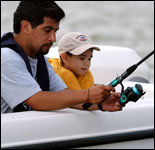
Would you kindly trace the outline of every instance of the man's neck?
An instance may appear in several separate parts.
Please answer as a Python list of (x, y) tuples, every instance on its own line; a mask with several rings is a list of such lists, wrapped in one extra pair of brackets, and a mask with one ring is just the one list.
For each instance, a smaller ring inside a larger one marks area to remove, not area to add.
[(33, 54), (31, 50), (30, 52), (30, 50), (27, 46), (25, 41), (26, 41), (24, 36), (22, 34), (22, 37), (20, 33), (18, 34), (14, 34), (14, 40), (18, 45), (22, 47), (27, 56), (32, 57), (30, 58), (35, 58), (35, 54), (34, 53)]

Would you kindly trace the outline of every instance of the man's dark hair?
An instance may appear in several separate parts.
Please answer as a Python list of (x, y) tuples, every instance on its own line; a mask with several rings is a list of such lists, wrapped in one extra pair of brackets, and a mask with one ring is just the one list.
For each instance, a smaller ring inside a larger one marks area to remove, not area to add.
[(21, 22), (22, 20), (26, 20), (30, 22), (33, 28), (43, 23), (44, 16), (45, 17), (51, 17), (49, 18), (56, 20), (54, 21), (59, 21), (65, 17), (65, 14), (63, 10), (53, 1), (21, 1), (14, 14), (14, 20), (13, 27), (14, 31), (16, 34), (20, 33), (21, 26)]

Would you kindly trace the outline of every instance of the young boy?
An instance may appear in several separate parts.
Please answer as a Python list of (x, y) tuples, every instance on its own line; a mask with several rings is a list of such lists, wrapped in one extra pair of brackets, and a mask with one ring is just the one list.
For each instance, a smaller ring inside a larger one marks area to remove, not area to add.
[(53, 66), (54, 70), (63, 80), (70, 89), (74, 90), (87, 89), (94, 85), (94, 82), (93, 77), (89, 69), (92, 57), (93, 57), (93, 51), (94, 49), (99, 51), (100, 50), (99, 48), (95, 46), (90, 44), (91, 43), (91, 39), (86, 35), (82, 33), (74, 32), (70, 32), (66, 34), (60, 39), (60, 40), (58, 44), (58, 49), (60, 57), (60, 59), (55, 58), (53, 59), (49, 59), (50, 64)]
[[(60, 40), (58, 44), (58, 51), (60, 56), (60, 60), (59, 58), (55, 58), (49, 59), (49, 63), (53, 66), (54, 70), (62, 79), (65, 82), (69, 89), (75, 90), (88, 89), (93, 86), (94, 86), (94, 80), (92, 75), (89, 69), (91, 64), (91, 60), (93, 56), (93, 50), (101, 51), (100, 50), (100, 48), (94, 45), (92, 45), (92, 42), (88, 35), (82, 33), (76, 32), (70, 32), (66, 34), (60, 39)], [(81, 105), (77, 106), (78, 107), (76, 108), (83, 109)], [(94, 106), (96, 107), (91, 107), (91, 109), (98, 109), (98, 107)]]

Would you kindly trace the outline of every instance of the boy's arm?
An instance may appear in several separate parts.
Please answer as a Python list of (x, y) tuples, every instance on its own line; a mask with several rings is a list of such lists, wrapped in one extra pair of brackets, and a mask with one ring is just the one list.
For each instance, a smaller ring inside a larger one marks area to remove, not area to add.
[[(69, 108), (71, 108), (75, 109), (84, 110), (82, 106), (84, 103), (82, 104), (74, 105)], [(98, 108), (96, 104), (91, 105), (88, 109), (88, 111), (94, 110), (98, 110)]]
[[(122, 110), (122, 107), (119, 102), (120, 100), (120, 93), (111, 93), (111, 95), (101, 103), (102, 108), (103, 110), (111, 112), (118, 111)], [(95, 110), (99, 110), (98, 105), (96, 104), (91, 105), (88, 109), (88, 111)], [(73, 108), (83, 110), (83, 109), (82, 105), (84, 104), (78, 104), (80, 105), (75, 105), (70, 107)]]

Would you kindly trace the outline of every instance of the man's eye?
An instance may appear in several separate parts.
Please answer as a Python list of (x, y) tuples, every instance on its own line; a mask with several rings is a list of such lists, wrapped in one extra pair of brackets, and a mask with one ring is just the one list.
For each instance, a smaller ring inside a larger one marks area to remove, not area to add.
[(46, 29), (45, 32), (48, 33), (52, 30)]

